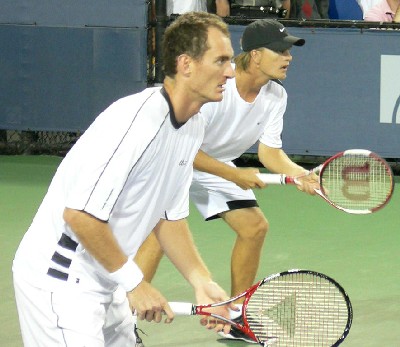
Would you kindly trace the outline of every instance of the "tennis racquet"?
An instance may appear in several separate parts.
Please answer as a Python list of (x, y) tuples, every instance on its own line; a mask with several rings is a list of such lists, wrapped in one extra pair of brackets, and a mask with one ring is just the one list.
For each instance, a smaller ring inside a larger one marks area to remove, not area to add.
[[(190, 303), (174, 302), (169, 303), (171, 308), (176, 315), (204, 315), (228, 322), (264, 347), (322, 347), (339, 346), (348, 335), (352, 321), (352, 308), (350, 300), (344, 289), (333, 279), (323, 274), (307, 270), (290, 270), (285, 272), (272, 275), (259, 282), (241, 294), (223, 302), (205, 305), (195, 305)], [(242, 308), (242, 324), (211, 313), (204, 310), (217, 306), (221, 306), (234, 301), (241, 297), (245, 298)]]
[[(348, 213), (359, 214), (365, 214), (375, 212), (385, 206), (389, 201), (393, 193), (394, 185), (392, 170), (386, 161), (371, 151), (358, 149), (351, 149), (337, 154), (330, 158), (322, 164), (310, 171), (319, 174), (320, 189), (315, 192), (337, 209), (341, 210)], [(294, 177), (287, 176), (283, 174), (257, 174), (262, 181), (267, 184), (300, 184), (298, 179), (306, 175)]]

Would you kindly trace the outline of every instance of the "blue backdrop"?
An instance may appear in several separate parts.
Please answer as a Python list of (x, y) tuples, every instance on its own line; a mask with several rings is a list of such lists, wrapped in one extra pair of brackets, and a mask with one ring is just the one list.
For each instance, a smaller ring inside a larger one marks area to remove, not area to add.
[(0, 45), (1, 49), (0, 62), (0, 129), (72, 131), (84, 130), (103, 109), (117, 99), (145, 88), (147, 84), (147, 5), (146, 0), (115, 0), (111, 1), (97, 0), (72, 1), (38, 0), (3, 0), (0, 15)]
[[(8, 0), (3, 2), (0, 14), (0, 99), (0, 129), (26, 130), (83, 131), (101, 111), (116, 99), (144, 89), (147, 83), (147, 5), (145, 0), (44, 1)], [(293, 61), (284, 84), (289, 96), (283, 135), (284, 148), (288, 154), (311, 155), (329, 155), (348, 148), (368, 148), (388, 158), (400, 158), (400, 31), (342, 28), (303, 28), (289, 28), (291, 34), (305, 38), (306, 46), (292, 48)], [(230, 25), (235, 53), (240, 51), (238, 42), (245, 26)]]

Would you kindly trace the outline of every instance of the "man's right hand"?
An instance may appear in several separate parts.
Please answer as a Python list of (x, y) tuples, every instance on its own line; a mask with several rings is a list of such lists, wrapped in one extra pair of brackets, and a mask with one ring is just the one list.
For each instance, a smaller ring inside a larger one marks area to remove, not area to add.
[(230, 177), (229, 180), (230, 180), (236, 184), (236, 185), (245, 190), (250, 189), (259, 188), (263, 188), (267, 185), (256, 175), (259, 173), (259, 169), (255, 168), (237, 168), (236, 167), (234, 176)]
[(149, 283), (143, 280), (138, 286), (131, 291), (127, 293), (127, 296), (131, 310), (136, 313), (139, 320), (146, 320), (149, 322), (154, 321), (158, 323), (161, 321), (163, 315), (166, 315), (165, 323), (171, 323), (174, 318), (174, 314), (171, 309), (167, 301), (163, 295)]

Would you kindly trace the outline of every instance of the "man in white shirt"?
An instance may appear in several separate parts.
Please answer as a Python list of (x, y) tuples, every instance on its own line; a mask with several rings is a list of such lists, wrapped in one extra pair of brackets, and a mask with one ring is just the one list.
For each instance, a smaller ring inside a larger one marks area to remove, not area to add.
[[(264, 239), (268, 229), (268, 222), (258, 205), (252, 188), (262, 188), (266, 185), (257, 177), (258, 168), (237, 168), (232, 161), (242, 155), (250, 146), (259, 141), (258, 154), (260, 162), (270, 171), (295, 176), (309, 173), (305, 169), (293, 162), (282, 149), (281, 135), (283, 127), (283, 118), (287, 103), (287, 93), (279, 80), (285, 79), (292, 59), (290, 50), (293, 45), (301, 46), (306, 42), (302, 39), (289, 35), (285, 27), (276, 20), (264, 19), (254, 22), (246, 27), (242, 39), (243, 52), (236, 57), (235, 78), (227, 82), (223, 101), (204, 105), (201, 110), (206, 122), (205, 136), (199, 152), (194, 161), (195, 170), (190, 192), (190, 197), (205, 219), (222, 218), (238, 235), (231, 255), (231, 297), (241, 293), (254, 283), (262, 250)], [(162, 255), (161, 251), (154, 236), (150, 235), (139, 251), (135, 259), (142, 270), (146, 279), (151, 281)], [(313, 174), (301, 178), (302, 185), (297, 188), (307, 193), (315, 194), (314, 188), (319, 188), (317, 177)], [(232, 329), (230, 334), (222, 335), (228, 338), (238, 338), (254, 343), (237, 329)]]
[[(99, 116), (62, 161), (32, 223), (20, 244), (13, 262), (14, 287), (24, 345), (29, 347), (50, 346), (136, 346), (135, 328), (132, 312), (137, 312), (138, 319), (159, 322), (165, 313), (167, 322), (173, 321), (174, 315), (163, 295), (143, 278), (142, 272), (133, 260), (138, 248), (152, 230), (164, 251), (195, 290), (197, 302), (212, 302), (226, 299), (227, 295), (212, 279), (194, 245), (185, 220), (189, 212), (188, 193), (193, 171), (192, 164), (203, 138), (204, 120), (198, 112), (203, 103), (222, 100), (225, 82), (234, 75), (230, 61), (233, 54), (227, 25), (217, 16), (205, 13), (190, 13), (181, 16), (165, 32), (163, 46), (165, 80), (162, 88), (151, 88), (116, 101)], [(201, 322), (209, 328), (228, 331), (230, 327), (214, 320), (203, 318)], [(225, 305), (218, 313), (228, 317), (228, 309)]]

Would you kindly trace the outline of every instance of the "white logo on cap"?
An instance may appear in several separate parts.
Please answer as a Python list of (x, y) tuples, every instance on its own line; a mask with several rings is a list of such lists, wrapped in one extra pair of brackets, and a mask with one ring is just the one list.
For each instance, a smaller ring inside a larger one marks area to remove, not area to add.
[(285, 28), (280, 28), (279, 30), (280, 32), (284, 32)]

